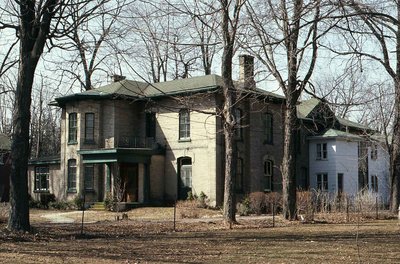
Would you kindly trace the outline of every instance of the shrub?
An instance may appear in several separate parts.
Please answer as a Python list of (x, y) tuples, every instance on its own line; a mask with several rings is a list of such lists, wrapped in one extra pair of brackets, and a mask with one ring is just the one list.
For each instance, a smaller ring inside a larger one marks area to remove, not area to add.
[(83, 210), (84, 204), (83, 197), (82, 199), (81, 195), (78, 195), (74, 198), (73, 202), (78, 210)]
[(71, 209), (75, 206), (69, 202), (63, 201), (56, 201), (54, 202), (50, 202), (49, 205), (50, 208), (58, 210), (66, 210)]
[(180, 218), (197, 218), (199, 217), (199, 213), (198, 210), (199, 210), (198, 206), (198, 202), (195, 200), (187, 200), (183, 201), (178, 201), (176, 205)]
[(267, 211), (267, 213), (271, 213), (272, 215), (272, 210), (274, 207), (275, 214), (281, 211), (282, 205), (282, 197), (280, 193), (276, 192), (265, 193), (265, 200)]
[(207, 205), (208, 201), (207, 198), (208, 198), (206, 194), (205, 193), (201, 191), (199, 195), (198, 202), (198, 207), (202, 208), (206, 208), (208, 207)]
[(249, 197), (250, 201), (250, 205), (251, 209), (255, 214), (259, 215), (266, 212), (266, 203), (265, 194), (262, 192), (252, 192), (254, 193), (250, 193)]
[(308, 222), (313, 221), (313, 215), (314, 211), (313, 204), (313, 196), (312, 192), (308, 191), (298, 191), (297, 194), (297, 216), (301, 216), (305, 217), (301, 220), (304, 220)]
[(248, 216), (252, 211), (251, 212), (250, 200), (248, 196), (246, 196), (239, 204), (238, 202), (237, 210), (240, 216)]
[(49, 208), (49, 204), (56, 201), (55, 196), (54, 194), (50, 193), (41, 193), (40, 196), (40, 202), (41, 208)]
[(104, 202), (105, 206), (108, 211), (115, 211), (116, 201), (116, 199), (111, 192), (107, 192), (106, 195)]

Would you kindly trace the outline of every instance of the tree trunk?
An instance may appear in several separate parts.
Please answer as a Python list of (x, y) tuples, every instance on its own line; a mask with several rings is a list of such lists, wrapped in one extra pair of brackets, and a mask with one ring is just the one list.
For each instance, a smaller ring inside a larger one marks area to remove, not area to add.
[(400, 81), (395, 80), (395, 113), (393, 131), (393, 137), (391, 149), (391, 168), (390, 185), (391, 189), (390, 196), (391, 201), (390, 205), (391, 212), (396, 213), (399, 207), (400, 201), (400, 189), (399, 191), (400, 185)]
[(285, 219), (294, 220), (296, 219), (296, 158), (295, 160), (296, 155), (295, 150), (296, 152), (295, 144), (296, 136), (295, 132), (297, 129), (296, 105), (294, 104), (288, 99), (286, 104), (284, 116), (284, 144), (282, 166), (281, 168), (282, 174), (283, 215)]
[(37, 64), (37, 60), (31, 59), (30, 56), (21, 52), (19, 66), (19, 71), (17, 85), (15, 95), (15, 105), (13, 119), (13, 123), (14, 129), (11, 150), (11, 157), (12, 165), (10, 181), (10, 211), (8, 223), (8, 229), (22, 231), (30, 231), (29, 212), (28, 189), (28, 180), (27, 173), (29, 154), (29, 135), (31, 98), (32, 88), (35, 70)]

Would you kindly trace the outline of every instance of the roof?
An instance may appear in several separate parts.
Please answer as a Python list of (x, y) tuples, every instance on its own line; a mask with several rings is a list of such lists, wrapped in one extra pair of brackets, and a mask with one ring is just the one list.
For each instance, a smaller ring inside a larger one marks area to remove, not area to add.
[(11, 140), (9, 136), (8, 138), (8, 136), (4, 134), (0, 134), (0, 150), (11, 150)]
[(330, 139), (328, 138), (336, 139), (340, 138), (341, 139), (352, 140), (356, 141), (363, 140), (363, 138), (357, 135), (343, 131), (338, 130), (334, 129), (328, 129), (323, 133), (319, 135), (309, 137), (309, 139)]
[[(156, 83), (150, 83), (128, 80), (124, 80), (116, 82), (91, 90), (80, 93), (73, 94), (57, 98), (51, 104), (56, 105), (61, 105), (71, 100), (92, 99), (98, 99), (122, 97), (126, 97), (134, 99), (150, 98), (183, 94), (202, 92), (210, 91), (222, 87), (223, 83), (222, 77), (214, 74), (212, 75), (208, 75)], [(261, 89), (253, 89), (254, 92), (261, 95), (274, 97), (280, 99), (284, 99), (284, 97)]]
[(372, 130), (366, 126), (363, 125), (349, 120), (347, 119), (337, 117), (337, 119), (341, 125), (348, 127), (359, 128), (357, 129), (368, 130)]
[(311, 99), (299, 102), (301, 103), (297, 105), (297, 117), (301, 119), (307, 118), (309, 114), (313, 111), (316, 106), (322, 102), (319, 99), (315, 98), (311, 98)]

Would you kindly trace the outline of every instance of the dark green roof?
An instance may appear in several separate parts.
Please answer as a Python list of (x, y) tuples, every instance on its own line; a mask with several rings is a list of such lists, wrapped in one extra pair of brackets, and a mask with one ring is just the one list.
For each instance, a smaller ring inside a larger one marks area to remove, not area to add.
[(317, 139), (324, 138), (322, 139), (333, 138), (337, 139), (339, 138), (348, 140), (352, 140), (357, 141), (362, 140), (362, 137), (359, 136), (354, 134), (343, 131), (338, 130), (334, 129), (329, 129), (320, 135), (312, 136), (308, 138), (313, 139)]
[(11, 141), (9, 136), (8, 138), (8, 136), (4, 134), (0, 134), (0, 150), (11, 150)]
[[(91, 90), (80, 93), (73, 94), (57, 98), (51, 104), (56, 105), (61, 105), (68, 101), (74, 100), (91, 99), (99, 99), (108, 98), (125, 97), (138, 99), (145, 98), (150, 98), (164, 96), (169, 96), (183, 94), (202, 92), (214, 90), (222, 86), (223, 82), (222, 77), (215, 75), (207, 75), (158, 83), (148, 83), (129, 80), (124, 80), (116, 82)], [(253, 89), (252, 91), (255, 93), (266, 96), (270, 96), (279, 99), (284, 99), (284, 97), (261, 89)]]

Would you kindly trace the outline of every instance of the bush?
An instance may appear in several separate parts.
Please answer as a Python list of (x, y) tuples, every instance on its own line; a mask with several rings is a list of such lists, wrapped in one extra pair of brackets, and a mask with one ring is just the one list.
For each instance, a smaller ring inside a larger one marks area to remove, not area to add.
[(78, 210), (83, 210), (84, 204), (83, 197), (82, 199), (81, 195), (78, 195), (74, 198), (73, 202)]
[(276, 214), (281, 211), (282, 207), (282, 196), (280, 193), (276, 192), (265, 193), (265, 200), (267, 211), (267, 213), (271, 213), (272, 215), (272, 208), (274, 208), (275, 214)]
[(104, 202), (105, 206), (108, 211), (115, 211), (116, 207), (116, 199), (111, 192), (107, 192), (106, 195)]
[(200, 194), (198, 200), (198, 207), (202, 208), (206, 208), (208, 207), (207, 203), (208, 203), (207, 197), (208, 198), (206, 194), (204, 192), (200, 192)]
[(241, 216), (246, 216), (250, 215), (252, 211), (251, 212), (250, 200), (248, 196), (247, 196), (242, 200), (243, 201), (239, 203), (237, 207), (238, 214)]
[(75, 206), (69, 202), (63, 201), (56, 201), (54, 202), (50, 202), (49, 205), (50, 208), (58, 210), (68, 210), (73, 208)]
[(252, 192), (254, 193), (250, 193), (249, 198), (251, 211), (258, 215), (259, 215), (266, 212), (266, 201), (265, 194), (262, 192)]

